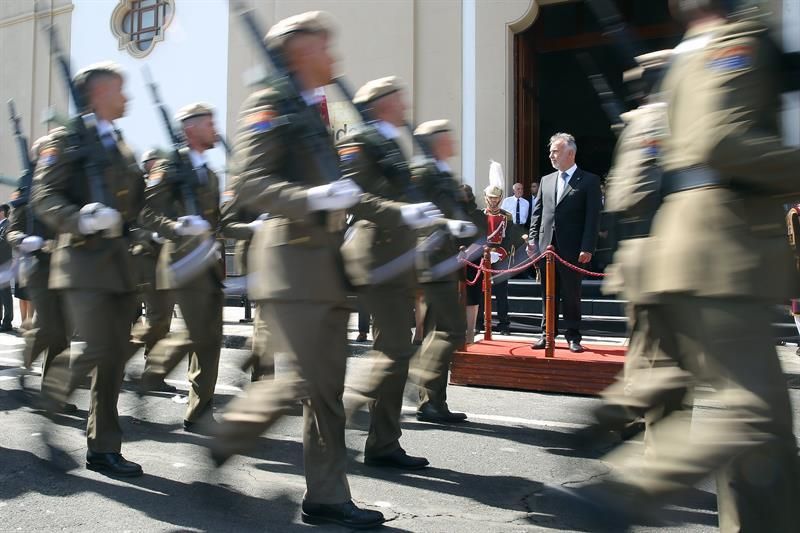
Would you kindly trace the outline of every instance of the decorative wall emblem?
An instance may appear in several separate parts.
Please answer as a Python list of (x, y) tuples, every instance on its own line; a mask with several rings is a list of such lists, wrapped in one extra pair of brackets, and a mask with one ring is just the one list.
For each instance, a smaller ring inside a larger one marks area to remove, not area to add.
[(142, 58), (149, 54), (158, 42), (163, 41), (165, 32), (171, 22), (174, 15), (174, 0), (120, 0), (113, 12), (111, 20), (111, 28), (113, 33), (118, 39), (119, 50), (127, 50), (133, 57)]

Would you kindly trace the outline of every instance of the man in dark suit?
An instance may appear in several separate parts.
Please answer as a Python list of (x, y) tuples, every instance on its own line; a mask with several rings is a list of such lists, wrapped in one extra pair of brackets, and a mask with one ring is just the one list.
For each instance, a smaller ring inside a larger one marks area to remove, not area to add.
[[(598, 176), (577, 168), (575, 161), (577, 147), (573, 135), (559, 132), (550, 138), (550, 162), (557, 171), (542, 178), (531, 223), (528, 255), (537, 255), (552, 244), (557, 254), (568, 262), (585, 267), (591, 260), (596, 244), (601, 203), (600, 180)], [(558, 263), (556, 267), (556, 297), (561, 303), (565, 333), (571, 352), (582, 353), (580, 328), (581, 312), (581, 287), (582, 275)], [(533, 349), (543, 349), (545, 345), (545, 312), (541, 324), (543, 333), (541, 339), (533, 345)], [(546, 285), (546, 269), (540, 265), (542, 286)]]
[[(9, 226), (8, 215), (10, 207), (7, 203), (0, 205), (0, 268), (5, 267), (10, 269), (10, 263), (12, 259), (12, 249), (6, 237)], [(12, 324), (13, 316), (13, 300), (10, 286), (0, 288), (0, 301), (2, 305), (2, 323), (0, 323), (0, 332), (9, 332), (13, 330)]]
[(530, 209), (528, 213), (528, 217), (526, 221), (526, 225), (529, 231), (529, 229), (532, 221), (533, 213), (536, 208), (538, 201), (539, 186), (539, 182), (533, 181), (530, 186), (530, 194), (528, 200), (530, 205)]

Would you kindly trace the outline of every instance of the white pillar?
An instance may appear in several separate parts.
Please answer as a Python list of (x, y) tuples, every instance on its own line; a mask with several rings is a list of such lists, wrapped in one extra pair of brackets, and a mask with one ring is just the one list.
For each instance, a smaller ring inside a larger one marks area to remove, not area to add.
[(476, 180), (475, 160), (476, 156), (476, 22), (476, 0), (463, 0), (462, 5), (462, 143), (461, 147), (462, 175), (463, 182), (475, 188)]

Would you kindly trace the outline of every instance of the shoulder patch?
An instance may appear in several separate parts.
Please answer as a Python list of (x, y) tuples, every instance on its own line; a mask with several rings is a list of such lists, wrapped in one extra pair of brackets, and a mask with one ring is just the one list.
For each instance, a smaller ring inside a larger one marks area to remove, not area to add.
[(357, 146), (350, 146), (341, 147), (338, 151), (341, 163), (348, 163), (355, 159), (360, 151), (360, 148)]
[(245, 127), (252, 132), (257, 133), (264, 133), (271, 130), (278, 125), (278, 121), (276, 120), (278, 117), (277, 113), (271, 109), (252, 112), (245, 116), (244, 121)]
[(234, 191), (229, 189), (222, 192), (222, 201), (225, 202), (232, 200), (234, 196)]
[(38, 162), (38, 166), (39, 165), (43, 167), (48, 167), (53, 165), (58, 159), (59, 152), (57, 148), (53, 147), (48, 147), (41, 151)]
[(157, 170), (157, 171), (150, 173), (146, 181), (146, 185), (148, 188), (159, 184), (163, 179), (165, 172), (162, 170)]
[(712, 52), (705, 66), (710, 69), (721, 72), (727, 72), (747, 69), (751, 67), (753, 60), (753, 48), (748, 45), (736, 45)]

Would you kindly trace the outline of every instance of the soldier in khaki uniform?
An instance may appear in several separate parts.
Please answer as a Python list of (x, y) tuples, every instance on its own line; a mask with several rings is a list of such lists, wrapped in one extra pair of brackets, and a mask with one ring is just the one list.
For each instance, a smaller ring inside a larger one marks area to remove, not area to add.
[[(144, 345), (145, 359), (157, 342), (166, 337), (170, 330), (175, 304), (174, 297), (171, 291), (164, 290), (160, 291), (156, 290), (156, 276), (157, 264), (164, 240), (158, 233), (142, 227), (137, 227), (131, 231), (134, 241), (131, 251), (140, 276), (139, 281), (139, 290), (140, 302), (145, 304), (145, 324), (134, 327), (133, 334), (135, 339)], [(162, 157), (158, 150), (148, 150), (141, 158), (142, 166), (145, 172), (145, 183), (148, 183), (150, 173), (154, 166)], [(167, 392), (175, 392), (176, 388), (163, 382), (159, 390)]]
[[(43, 382), (46, 377), (53, 361), (58, 354), (69, 349), (71, 333), (65, 313), (65, 305), (61, 292), (48, 289), (48, 282), (50, 270), (50, 256), (54, 248), (56, 233), (46, 226), (35, 216), (31, 219), (32, 213), (29, 204), (19, 204), (12, 201), (13, 207), (10, 216), (7, 240), (22, 256), (20, 262), (19, 279), (29, 291), (36, 310), (35, 320), (32, 328), (24, 333), (25, 347), (23, 353), (23, 366), (29, 369), (40, 353), (45, 352), (42, 370)], [(45, 136), (37, 140), (31, 148), (31, 157), (34, 167), (38, 158), (40, 149), (49, 139)], [(60, 407), (61, 412), (72, 413), (77, 411), (75, 404), (67, 403)], [(24, 195), (30, 191), (19, 190), (17, 194)]]
[[(427, 311), (425, 317), (425, 338), (412, 372), (419, 388), (420, 400), (417, 416), (418, 420), (442, 423), (463, 422), (467, 414), (450, 411), (446, 401), (446, 392), (449, 368), (453, 353), (464, 345), (467, 327), (465, 306), (459, 301), (459, 283), (463, 270), (460, 263), (454, 261), (459, 252), (459, 243), (451, 234), (441, 246), (429, 251), (424, 249), (418, 254), (417, 275), (423, 289)], [(458, 185), (447, 162), (456, 153), (449, 120), (434, 120), (420, 124), (414, 132), (430, 149), (433, 159), (423, 160), (412, 167), (413, 180), (426, 200), (431, 200), (449, 220), (468, 220), (467, 214)], [(468, 221), (464, 223), (465, 231), (457, 232), (463, 237), (475, 235), (477, 231), (475, 225)], [(424, 241), (433, 233), (429, 230), (422, 230), (419, 236), (420, 248), (424, 248)]]
[[(637, 57), (639, 67), (625, 73), (625, 82), (638, 82), (649, 96), (649, 101), (638, 108), (621, 115), (626, 125), (618, 139), (613, 165), (607, 180), (606, 211), (615, 215), (617, 222), (615, 229), (620, 244), (608, 269), (603, 288), (604, 293), (617, 295), (628, 302), (630, 341), (626, 354), (624, 371), (616, 383), (603, 392), (605, 403), (595, 411), (596, 424), (579, 432), (584, 437), (599, 436), (608, 431), (615, 431), (626, 435), (639, 428), (638, 420), (643, 416), (646, 424), (645, 441), (648, 453), (655, 453), (657, 421), (691, 401), (687, 396), (688, 373), (676, 365), (674, 357), (678, 341), (673, 337), (655, 338), (651, 335), (649, 309), (658, 300), (641, 291), (642, 253), (646, 246), (653, 218), (661, 200), (662, 169), (659, 158), (668, 133), (667, 105), (660, 101), (657, 87), (672, 56), (672, 50), (662, 50)], [(658, 392), (649, 387), (649, 375), (653, 370), (665, 375), (669, 368), (674, 373), (670, 388)], [(686, 411), (685, 422), (690, 423), (692, 411)]]
[[(708, 0), (691, 3), (674, 2), (672, 7), (690, 23), (663, 84), (667, 100), (670, 134), (663, 144), (663, 202), (654, 220), (651, 237), (643, 250), (642, 291), (658, 298), (649, 315), (654, 337), (677, 336), (676, 364), (691, 373), (692, 381), (711, 384), (710, 399), (724, 407), (709, 414), (687, 434), (674, 414), (658, 422), (658, 453), (649, 460), (624, 466), (615, 478), (577, 489), (579, 497), (601, 503), (607, 516), (613, 513), (647, 512), (670, 494), (683, 490), (716, 472), (721, 531), (796, 531), (800, 520), (797, 454), (790, 401), (771, 334), (769, 306), (796, 292), (796, 277), (783, 223), (782, 201), (800, 192), (800, 149), (786, 147), (781, 141), (779, 123), (781, 89), (778, 52), (761, 22), (727, 19), (720, 1)], [(668, 389), (673, 373), (653, 371), (645, 385), (657, 390)]]
[[(43, 394), (55, 405), (61, 405), (89, 373), (93, 371), (87, 430), (87, 467), (114, 475), (137, 476), (143, 474), (140, 465), (126, 460), (120, 455), (122, 431), (118, 421), (117, 404), (125, 363), (133, 352), (130, 336), (130, 323), (135, 303), (136, 275), (129, 252), (130, 242), (127, 227), (135, 221), (143, 203), (144, 183), (135, 159), (112, 122), (125, 114), (126, 97), (122, 91), (123, 77), (120, 69), (112, 63), (100, 63), (82, 70), (74, 76), (76, 88), (84, 95), (89, 108), (97, 122), (87, 126), (88, 133), (96, 139), (90, 146), (72, 147), (75, 138), (66, 130), (55, 130), (42, 150), (35, 174), (32, 200), (36, 216), (58, 235), (56, 247), (51, 257), (49, 289), (63, 291), (70, 319), (86, 344), (84, 350), (70, 359), (69, 351), (61, 352), (53, 362), (43, 383)], [(101, 172), (94, 177), (100, 182), (100, 197), (95, 197), (92, 177), (87, 175), (87, 157), (100, 164)]]
[[(369, 402), (371, 418), (364, 454), (364, 464), (405, 469), (419, 469), (428, 465), (426, 458), (409, 456), (398, 442), (401, 435), (400, 421), (404, 387), (408, 377), (409, 362), (416, 350), (412, 343), (409, 325), (413, 320), (415, 277), (414, 268), (415, 232), (406, 226), (381, 226), (368, 220), (355, 218), (343, 251), (350, 280), (359, 291), (358, 296), (373, 319), (374, 346), (370, 356), (370, 370), (359, 376), (348, 389), (348, 410)], [(368, 108), (372, 120), (357, 133), (342, 140), (338, 146), (344, 175), (352, 179), (364, 190), (390, 200), (405, 202), (410, 201), (412, 182), (408, 164), (398, 142), (401, 127), (405, 124), (405, 107), (400, 81), (394, 76), (369, 81), (356, 92), (353, 103)], [(388, 269), (407, 258), (406, 263), (375, 281), (375, 274)]]
[[(228, 181), (226, 190), (224, 194), (225, 200), (221, 209), (221, 231), (225, 238), (236, 239), (235, 252), (235, 259), (237, 271), (242, 278), (246, 280), (248, 253), (255, 232), (268, 215), (264, 213), (255, 213), (243, 208), (234, 193), (237, 187), (238, 176), (231, 176)], [(270, 340), (269, 328), (263, 319), (261, 306), (256, 303), (253, 319), (253, 335), (251, 357), (244, 369), (250, 368), (252, 381), (269, 378), (274, 375), (274, 354)]]
[(363, 193), (350, 179), (339, 179), (338, 160), (330, 134), (317, 111), (314, 90), (332, 82), (334, 64), (328, 48), (333, 27), (327, 14), (311, 11), (281, 21), (271, 28), (265, 39), (266, 46), (281, 56), (303, 93), (299, 97), (284, 76), (270, 81), (265, 88), (254, 92), (244, 103), (234, 145), (235, 169), (239, 177), (235, 194), (245, 208), (272, 216), (256, 230), (249, 252), (249, 295), (258, 303), (275, 340), (275, 350), (285, 352), (289, 369), (274, 380), (255, 381), (228, 406), (211, 444), (213, 459), (219, 464), (255, 445), (258, 436), (303, 400), (304, 412), (304, 463), (307, 488), (302, 507), (302, 520), (311, 523), (331, 522), (357, 528), (374, 527), (384, 521), (381, 512), (359, 509), (352, 501), (346, 475), (347, 457), (344, 436), (345, 416), (342, 398), (346, 365), (346, 325), (351, 311), (346, 304), (347, 292), (340, 251), (347, 207), (359, 216), (369, 215), (386, 225), (400, 225), (404, 221), (425, 222), (418, 206), (402, 206)]
[[(160, 382), (188, 355), (190, 356), (188, 379), (190, 383), (189, 400), (183, 423), (187, 432), (204, 428), (196, 424), (202, 419), (212, 423), (212, 407), (222, 342), (223, 272), (221, 261), (213, 261), (206, 265), (182, 286), (170, 275), (170, 265), (185, 257), (204, 241), (215, 238), (220, 219), (219, 181), (215, 173), (208, 167), (205, 152), (214, 147), (217, 141), (212, 109), (208, 104), (196, 103), (184, 107), (176, 113), (175, 120), (181, 123), (188, 146), (180, 150), (180, 155), (191, 167), (191, 171), (181, 176), (177, 163), (167, 159), (157, 162), (151, 171), (146, 192), (146, 202), (140, 217), (143, 227), (162, 235), (166, 240), (161, 250), (156, 276), (156, 290), (172, 292), (186, 324), (186, 330), (172, 333), (157, 343), (148, 356), (142, 383), (144, 388)], [(190, 213), (184, 180), (190, 180), (190, 192), (198, 212)]]

